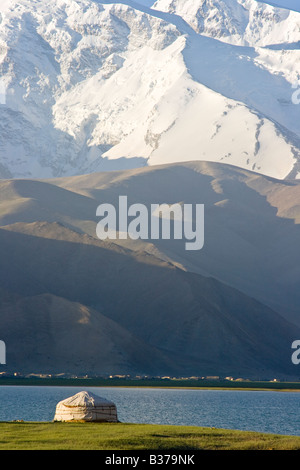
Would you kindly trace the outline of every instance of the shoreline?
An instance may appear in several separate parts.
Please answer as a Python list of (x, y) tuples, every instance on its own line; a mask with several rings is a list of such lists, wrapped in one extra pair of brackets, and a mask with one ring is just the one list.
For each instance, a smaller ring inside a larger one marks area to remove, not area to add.
[(199, 390), (250, 391), (263, 391), (300, 392), (300, 382), (284, 382), (262, 381), (253, 381), (249, 380), (241, 381), (235, 381), (221, 380), (215, 381), (180, 379), (124, 379), (114, 378), (110, 379), (86, 378), (41, 378), (37, 377), (31, 378), (20, 377), (12, 378), (8, 378), (0, 377), (0, 386), (48, 386), (71, 387), (99, 387), (142, 388), (184, 389)]

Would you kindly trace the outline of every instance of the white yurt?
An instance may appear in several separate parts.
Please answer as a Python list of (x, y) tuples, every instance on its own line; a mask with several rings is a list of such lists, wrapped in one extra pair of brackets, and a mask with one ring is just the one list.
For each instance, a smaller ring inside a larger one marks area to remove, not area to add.
[(54, 421), (79, 421), (114, 422), (118, 422), (116, 405), (112, 402), (106, 399), (86, 391), (82, 391), (71, 397), (64, 399), (57, 404), (54, 419)]

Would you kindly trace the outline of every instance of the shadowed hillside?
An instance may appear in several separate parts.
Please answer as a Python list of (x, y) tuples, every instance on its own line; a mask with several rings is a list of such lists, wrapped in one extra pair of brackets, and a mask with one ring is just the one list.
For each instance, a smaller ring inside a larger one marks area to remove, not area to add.
[[(95, 373), (118, 372), (201, 374), (244, 374), (258, 376), (293, 373), (290, 357), (290, 344), (300, 331), (269, 308), (241, 293), (213, 279), (187, 272), (144, 252), (133, 252), (111, 244), (107, 245), (90, 237), (73, 232), (59, 224), (35, 223), (0, 230), (1, 286), (16, 296), (10, 299), (7, 293), (1, 305), (0, 328), (15, 369), (36, 370), (74, 371)], [(14, 231), (23, 227), (26, 234)]]

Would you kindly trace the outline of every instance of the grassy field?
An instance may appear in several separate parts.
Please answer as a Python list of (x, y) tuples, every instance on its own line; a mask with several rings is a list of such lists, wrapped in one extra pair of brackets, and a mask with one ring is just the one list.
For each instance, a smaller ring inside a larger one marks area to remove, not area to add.
[(270, 450), (300, 450), (300, 437), (286, 436), (236, 431), (197, 427), (116, 423), (117, 424), (97, 423), (11, 422), (1, 422), (0, 427), (0, 450), (154, 450)]

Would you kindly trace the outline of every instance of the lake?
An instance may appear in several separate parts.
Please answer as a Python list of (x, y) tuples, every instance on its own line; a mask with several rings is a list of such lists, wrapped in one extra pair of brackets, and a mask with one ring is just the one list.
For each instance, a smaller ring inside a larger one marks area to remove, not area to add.
[(20, 386), (0, 386), (0, 421), (12, 421), (16, 420), (33, 421), (52, 421), (54, 417), (56, 404), (60, 401), (81, 391), (86, 390), (113, 401), (117, 405), (118, 417), (121, 422), (199, 426), (231, 429), (246, 430), (300, 436), (300, 392), (212, 390), (172, 389), (147, 388), (91, 387)]

